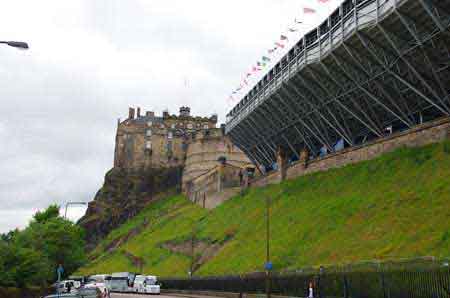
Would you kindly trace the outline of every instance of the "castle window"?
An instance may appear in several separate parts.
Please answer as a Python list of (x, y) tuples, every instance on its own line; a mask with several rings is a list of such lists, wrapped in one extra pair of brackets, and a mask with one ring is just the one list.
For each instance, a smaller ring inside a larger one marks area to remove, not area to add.
[(146, 134), (148, 137), (152, 136), (152, 132), (149, 128), (146, 132)]
[(175, 129), (176, 126), (174, 122), (171, 126), (172, 129)]
[(152, 121), (148, 121), (147, 124), (147, 126), (151, 127), (152, 125)]
[(171, 139), (173, 138), (173, 133), (172, 132), (168, 132), (168, 138)]
[(204, 124), (203, 128), (206, 129), (210, 128), (209, 127), (208, 124)]
[(146, 149), (151, 149), (151, 141), (147, 141), (146, 144), (145, 148), (146, 146)]
[(188, 123), (187, 126), (188, 129), (192, 129), (193, 127), (192, 123)]

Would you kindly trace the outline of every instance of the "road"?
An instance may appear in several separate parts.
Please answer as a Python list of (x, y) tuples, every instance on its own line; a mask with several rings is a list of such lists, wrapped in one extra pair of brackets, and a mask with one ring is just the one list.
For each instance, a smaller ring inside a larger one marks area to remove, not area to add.
[(172, 296), (161, 294), (163, 295), (152, 295), (134, 294), (127, 294), (111, 293), (111, 298), (129, 298), (144, 297), (163, 298), (181, 298), (178, 296)]

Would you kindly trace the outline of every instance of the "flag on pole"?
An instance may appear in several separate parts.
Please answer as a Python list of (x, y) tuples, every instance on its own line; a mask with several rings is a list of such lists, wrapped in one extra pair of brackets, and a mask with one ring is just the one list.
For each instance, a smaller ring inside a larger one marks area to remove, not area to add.
[(276, 51), (277, 47), (275, 47), (273, 48), (268, 50), (269, 55), (270, 54)]
[(289, 32), (296, 32), (299, 30), (292, 28), (288, 28)]
[(247, 73), (246, 78), (247, 76), (247, 78), (251, 76), (251, 73)]
[(268, 62), (272, 61), (271, 60), (271, 59), (265, 56), (262, 56), (262, 60)]
[(281, 35), (280, 38), (280, 40), (288, 40), (288, 37), (284, 35)]
[(315, 10), (311, 8), (305, 7), (304, 6), (303, 11), (305, 14), (309, 14), (316, 13), (316, 10)]
[(243, 82), (244, 80), (245, 85), (249, 85), (248, 84), (247, 80), (244, 79)]
[(285, 46), (285, 45), (278, 42), (275, 42), (275, 44), (277, 47), (284, 48)]

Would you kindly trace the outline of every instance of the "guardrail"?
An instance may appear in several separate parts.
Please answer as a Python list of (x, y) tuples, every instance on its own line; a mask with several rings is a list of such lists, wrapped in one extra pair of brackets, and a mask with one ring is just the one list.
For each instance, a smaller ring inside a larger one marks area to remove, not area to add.
[[(339, 16), (330, 15), (324, 28), (325, 23), (304, 36), (301, 40), (303, 44), (300, 51), (289, 59), (289, 53), (284, 56), (272, 69), (277, 69), (285, 58), (287, 62), (269, 81), (244, 103), (236, 112), (230, 112), (235, 115), (227, 117), (226, 126), (226, 134), (259, 105), (279, 89), (282, 83), (288, 80), (307, 65), (319, 61), (326, 55), (333, 50), (344, 40), (357, 30), (378, 22), (379, 18), (383, 16), (402, 2), (407, 0), (355, 0), (352, 2), (344, 2), (339, 9)], [(351, 6), (346, 7), (346, 3), (351, 3)], [(310, 35), (316, 31), (316, 36)]]

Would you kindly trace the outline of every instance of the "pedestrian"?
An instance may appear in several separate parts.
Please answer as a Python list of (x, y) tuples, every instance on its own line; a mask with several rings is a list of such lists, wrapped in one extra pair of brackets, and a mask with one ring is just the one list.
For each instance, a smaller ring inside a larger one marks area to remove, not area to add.
[(108, 288), (106, 287), (105, 286), (103, 294), (103, 298), (110, 298), (110, 293)]
[(72, 284), (73, 283), (69, 282), (67, 284), (67, 293), (71, 293)]
[(313, 294), (313, 284), (311, 281), (309, 284), (308, 298), (312, 298), (314, 297)]

